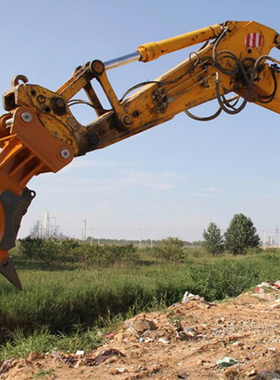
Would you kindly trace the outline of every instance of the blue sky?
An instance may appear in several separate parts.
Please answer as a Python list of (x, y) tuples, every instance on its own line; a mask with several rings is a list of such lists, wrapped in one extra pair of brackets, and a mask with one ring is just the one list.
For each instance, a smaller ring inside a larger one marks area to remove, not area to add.
[[(93, 232), (103, 237), (140, 239), (138, 237), (159, 239), (169, 236), (176, 236), (189, 241), (201, 239), (202, 232), (212, 220), (224, 231), (235, 213), (243, 213), (252, 219), (260, 235), (274, 236), (276, 227), (280, 224), (280, 180), (279, 169), (280, 161), (279, 144), (280, 140), (279, 115), (250, 103), (241, 114), (233, 116), (224, 114), (210, 123), (200, 123), (192, 120), (182, 113), (169, 122), (107, 148), (77, 159), (59, 173), (42, 175), (31, 180), (29, 187), (38, 193), (23, 221), (19, 236), (27, 236), (34, 219), (42, 218), (46, 209), (56, 219), (63, 233), (81, 238), (83, 220), (87, 219), (88, 235)], [(159, 40), (228, 20), (244, 21), (253, 20), (280, 31), (279, 18), (279, 1), (267, 0), (265, 10), (262, 2), (237, 0), (233, 3), (222, 1), (165, 1), (92, 0), (6, 1), (0, 0), (0, 30), (2, 50), (0, 92), (9, 90), (11, 78), (18, 74), (25, 74), (31, 82), (55, 90), (69, 78), (75, 67), (93, 59), (107, 60), (133, 52), (142, 43)], [(131, 86), (144, 80), (155, 78), (186, 58), (194, 47), (162, 58), (152, 63), (136, 63), (109, 71), (108, 76), (119, 98)], [(86, 125), (96, 116), (86, 106), (73, 109), (77, 118)], [(217, 107), (216, 101), (194, 110), (197, 115), (211, 115)], [(279, 51), (273, 53), (279, 60)]]

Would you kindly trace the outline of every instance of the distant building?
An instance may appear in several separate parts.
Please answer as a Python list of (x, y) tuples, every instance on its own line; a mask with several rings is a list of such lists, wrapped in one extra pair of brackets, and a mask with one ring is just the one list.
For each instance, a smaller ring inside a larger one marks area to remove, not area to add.
[(42, 219), (35, 220), (33, 221), (33, 225), (30, 231), (30, 236), (33, 238), (48, 238), (50, 237), (61, 238), (64, 236), (60, 233), (59, 229), (59, 225), (58, 227), (56, 219), (55, 217), (50, 217), (49, 212), (47, 211), (46, 210)]

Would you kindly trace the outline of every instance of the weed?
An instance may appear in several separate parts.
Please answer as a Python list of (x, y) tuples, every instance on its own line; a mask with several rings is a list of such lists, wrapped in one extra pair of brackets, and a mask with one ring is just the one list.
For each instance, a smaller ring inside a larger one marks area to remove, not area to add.
[(40, 371), (35, 375), (35, 379), (41, 379), (42, 377), (51, 376), (49, 377), (54, 378), (54, 369), (47, 369), (49, 370), (44, 370)]

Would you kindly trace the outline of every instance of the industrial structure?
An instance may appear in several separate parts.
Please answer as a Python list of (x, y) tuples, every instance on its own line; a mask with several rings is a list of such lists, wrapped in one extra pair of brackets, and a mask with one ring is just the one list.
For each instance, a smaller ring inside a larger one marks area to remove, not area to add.
[(33, 238), (47, 238), (52, 237), (59, 238), (63, 237), (62, 232), (61, 234), (59, 230), (59, 226), (57, 223), (56, 217), (54, 217), (50, 216), (49, 212), (45, 211), (44, 215), (42, 218), (34, 220), (32, 228), (30, 230), (30, 236)]

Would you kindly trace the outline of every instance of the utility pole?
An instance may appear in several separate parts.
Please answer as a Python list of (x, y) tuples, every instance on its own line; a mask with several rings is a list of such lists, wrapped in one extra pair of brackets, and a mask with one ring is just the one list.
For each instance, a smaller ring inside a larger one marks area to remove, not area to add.
[[(99, 230), (95, 229), (96, 228), (91, 228), (91, 234), (90, 245), (94, 245), (93, 244), (94, 239), (98, 240), (97, 241), (98, 246), (100, 244), (99, 237)], [(96, 233), (96, 239), (95, 236), (95, 231)]]
[(153, 231), (151, 231), (150, 245), (150, 249), (153, 249), (153, 245), (154, 235)]
[(140, 228), (140, 241), (139, 248), (142, 249), (142, 228)]

